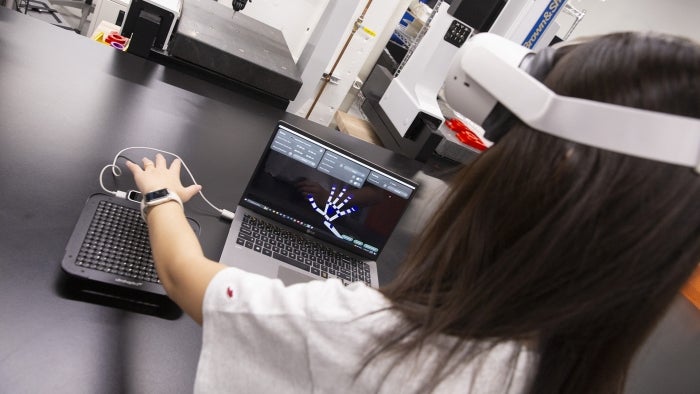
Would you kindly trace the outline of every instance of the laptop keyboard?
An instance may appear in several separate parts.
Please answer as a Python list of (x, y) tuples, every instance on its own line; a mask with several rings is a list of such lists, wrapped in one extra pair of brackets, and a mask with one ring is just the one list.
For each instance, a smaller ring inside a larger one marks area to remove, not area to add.
[(108, 201), (100, 201), (91, 222), (84, 241), (78, 253), (76, 264), (79, 266), (135, 279), (156, 283), (160, 283), (155, 270), (150, 247), (147, 227), (142, 219), (138, 210), (112, 203)]
[(293, 232), (286, 230), (264, 220), (244, 214), (237, 242), (238, 244), (324, 278), (336, 277), (342, 279), (346, 284), (350, 282), (361, 281), (371, 286), (370, 269), (368, 264), (358, 259), (339, 253), (325, 245), (306, 238)]

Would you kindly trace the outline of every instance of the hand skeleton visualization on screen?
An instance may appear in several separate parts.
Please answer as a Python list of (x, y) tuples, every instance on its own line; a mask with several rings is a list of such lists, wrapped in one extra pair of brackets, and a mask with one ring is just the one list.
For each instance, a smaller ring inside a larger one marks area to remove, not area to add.
[(332, 185), (329, 195), (323, 209), (320, 208), (313, 195), (309, 193), (307, 197), (313, 209), (325, 218), (324, 225), (337, 237), (342, 238), (343, 236), (338, 231), (332, 223), (334, 220), (358, 210), (358, 209), (355, 205), (343, 210), (344, 207), (352, 200), (353, 196), (348, 193), (346, 197), (341, 201), (341, 199), (347, 194), (347, 187), (344, 187), (339, 191), (337, 197), (335, 194), (337, 189), (337, 185)]

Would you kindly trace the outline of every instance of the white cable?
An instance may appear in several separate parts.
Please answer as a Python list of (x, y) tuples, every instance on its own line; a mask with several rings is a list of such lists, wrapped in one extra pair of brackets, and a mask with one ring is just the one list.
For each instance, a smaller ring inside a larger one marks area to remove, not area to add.
[[(103, 173), (106, 169), (111, 167), (112, 173), (115, 177), (121, 176), (122, 172), (120, 168), (116, 163), (119, 157), (125, 152), (129, 150), (142, 149), (154, 151), (169, 155), (178, 159), (179, 160), (189, 176), (193, 184), (198, 185), (192, 173), (183, 159), (178, 156), (177, 154), (159, 149), (150, 147), (128, 147), (121, 150), (116, 154), (112, 163), (103, 167), (100, 173), (100, 184), (103, 190), (118, 197), (122, 194), (124, 195), (120, 198), (126, 198), (126, 192), (108, 190), (104, 185), (102, 178)], [(207, 204), (217, 211), (224, 217), (230, 220), (233, 220), (233, 212), (223, 209), (218, 208), (208, 200), (200, 190), (198, 193)]]
[[(119, 190), (113, 191), (106, 188), (103, 182), (103, 174), (106, 169), (110, 167), (112, 167), (112, 165), (107, 165), (102, 168), (102, 169), (99, 176), (99, 181), (100, 185), (104, 191), (115, 196), (119, 198), (125, 198), (127, 197), (127, 193)], [(121, 169), (118, 167), (115, 167), (118, 171), (118, 175), (115, 176), (120, 176), (121, 174)], [(117, 173), (113, 168), (113, 174)]]

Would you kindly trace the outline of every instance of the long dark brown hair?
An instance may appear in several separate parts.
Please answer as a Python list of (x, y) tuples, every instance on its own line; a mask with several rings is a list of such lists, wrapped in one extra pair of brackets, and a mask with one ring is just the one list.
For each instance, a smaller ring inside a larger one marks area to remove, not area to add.
[[(521, 340), (533, 343), (538, 356), (528, 388), (529, 393), (618, 393), (623, 390), (627, 370), (636, 351), (700, 261), (700, 176), (691, 169), (627, 156), (581, 145), (540, 133), (518, 122), (502, 139), (454, 177), (450, 191), (392, 284), (380, 289), (406, 321), (382, 338), (367, 362), (384, 353), (409, 354), (435, 335), (444, 334), (461, 339), (440, 365), (434, 366), (433, 380), (424, 387), (429, 392), (449, 371), (448, 364), (464, 354), (456, 350), (465, 343)], [(700, 46), (687, 40), (643, 33), (615, 33), (559, 49), (544, 83), (559, 94), (692, 117), (700, 117)]]

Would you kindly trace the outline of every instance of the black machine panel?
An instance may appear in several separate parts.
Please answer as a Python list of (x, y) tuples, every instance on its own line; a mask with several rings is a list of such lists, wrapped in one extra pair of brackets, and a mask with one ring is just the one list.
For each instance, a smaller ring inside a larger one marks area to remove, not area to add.
[(448, 14), (465, 23), (477, 31), (485, 32), (489, 30), (506, 4), (508, 0), (453, 0), (448, 10)]
[(183, 11), (178, 26), (169, 46), (170, 55), (174, 58), (184, 61), (243, 84), (280, 98), (290, 101), (295, 98), (302, 84), (300, 74), (281, 31), (238, 12), (232, 10), (212, 0), (186, 0), (183, 5)]
[(453, 20), (449, 28), (444, 37), (445, 41), (449, 42), (457, 47), (461, 47), (464, 42), (468, 39), (472, 32), (472, 29), (467, 25), (457, 20)]

